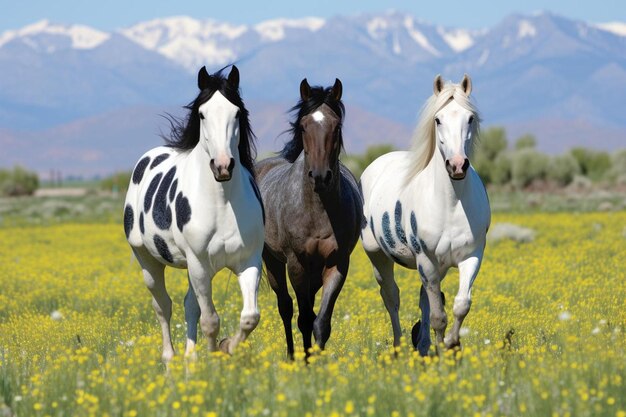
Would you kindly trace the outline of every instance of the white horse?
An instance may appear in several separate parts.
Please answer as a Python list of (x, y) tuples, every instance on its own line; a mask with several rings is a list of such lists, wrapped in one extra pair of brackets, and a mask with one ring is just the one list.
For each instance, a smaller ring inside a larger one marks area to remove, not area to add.
[[(422, 282), (420, 301), (422, 320), (417, 322), (412, 331), (413, 346), (426, 356), (430, 346), (430, 325), (435, 331), (437, 345), (444, 343), (448, 349), (460, 345), (459, 330), (471, 306), (471, 288), (479, 270), (486, 242), (486, 235), (490, 222), (490, 209), (485, 187), (470, 163), (468, 157), (479, 133), (479, 117), (476, 109), (470, 101), (471, 81), (466, 74), (460, 84), (444, 83), (439, 75), (434, 80), (434, 93), (425, 104), (414, 136), (412, 150), (389, 153), (378, 158), (367, 167), (361, 178), (364, 201), (364, 211), (368, 224), (362, 231), (363, 246), (373, 266), (375, 276), (380, 286), (380, 292), (391, 319), (395, 347), (400, 344), (401, 330), (399, 318), (400, 296), (394, 277), (394, 262), (410, 269), (417, 269)], [(444, 338), (447, 321), (440, 284), (450, 267), (458, 267), (460, 277), (459, 290), (454, 300), (453, 312), (455, 320), (450, 334)]]
[[(239, 332), (233, 337), (220, 344), (220, 348), (229, 353), (257, 326), (260, 316), (257, 304), (257, 294), (261, 271), (264, 236), (263, 208), (252, 172), (253, 137), (246, 110), (239, 94), (239, 72), (234, 65), (227, 79), (219, 72), (210, 76), (203, 66), (198, 75), (199, 96), (187, 107), (189, 114), (184, 123), (173, 122), (171, 138), (166, 138), (167, 146), (157, 147), (144, 154), (134, 168), (125, 202), (124, 225), (127, 239), (143, 270), (144, 281), (153, 296), (153, 305), (162, 329), (163, 359), (168, 362), (174, 354), (170, 332), (171, 300), (165, 288), (164, 269), (166, 265), (178, 268), (187, 268), (190, 286), (185, 303), (199, 308), (201, 328), (207, 337), (209, 350), (216, 350), (220, 322), (212, 298), (212, 278), (221, 269), (228, 268), (238, 275), (243, 298)], [(197, 316), (188, 320), (186, 354), (192, 354), (195, 348)], [(197, 300), (189, 300), (194, 291)]]

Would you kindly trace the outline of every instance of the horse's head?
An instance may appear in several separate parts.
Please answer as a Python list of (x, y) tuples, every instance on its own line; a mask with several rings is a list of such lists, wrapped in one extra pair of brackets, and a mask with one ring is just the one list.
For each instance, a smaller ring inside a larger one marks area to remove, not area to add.
[(227, 78), (226, 83), (222, 88), (216, 87), (217, 82), (224, 81), (208, 74), (205, 66), (198, 72), (198, 86), (201, 91), (201, 98), (205, 90), (210, 95), (207, 100), (200, 104), (198, 108), (198, 114), (200, 121), (200, 144), (210, 157), (210, 166), (216, 181), (221, 182), (230, 180), (235, 166), (240, 137), (240, 125), (239, 120), (241, 109), (226, 98), (228, 90), (237, 92), (239, 87), (239, 70), (233, 65), (231, 71)]
[(437, 75), (434, 81), (434, 93), (437, 97), (441, 94), (445, 94), (448, 98), (443, 97), (445, 101), (440, 109), (436, 112), (433, 120), (437, 146), (445, 162), (446, 169), (451, 179), (456, 180), (464, 179), (470, 164), (468, 156), (473, 145), (473, 141), (478, 129), (478, 116), (469, 101), (472, 85), (470, 78), (466, 73), (461, 82), (455, 85), (444, 85), (441, 75)]
[[(302, 144), (305, 156), (306, 165), (309, 169), (308, 176), (316, 192), (324, 191), (332, 185), (334, 176), (339, 174), (335, 170), (342, 144), (341, 139), (341, 132), (342, 114), (338, 114), (329, 106), (335, 103), (339, 103), (342, 95), (342, 85), (340, 80), (336, 79), (333, 87), (322, 91), (326, 94), (324, 102), (309, 113), (301, 117), (298, 126), (302, 133)], [(312, 90), (305, 77), (300, 84), (300, 94), (302, 103), (306, 103), (311, 98)]]

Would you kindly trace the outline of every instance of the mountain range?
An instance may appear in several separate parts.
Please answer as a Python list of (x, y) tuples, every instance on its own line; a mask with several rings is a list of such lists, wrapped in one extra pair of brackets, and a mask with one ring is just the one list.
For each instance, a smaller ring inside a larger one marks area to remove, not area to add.
[(432, 25), (406, 13), (390, 12), (329, 18), (275, 19), (250, 26), (186, 17), (157, 19), (109, 32), (77, 24), (60, 24), (44, 20), (0, 35), (0, 167), (20, 164), (43, 173), (55, 168), (72, 175), (97, 175), (131, 167), (144, 150), (162, 143), (158, 133), (167, 131), (166, 113), (183, 116), (183, 106), (196, 96), (196, 73), (203, 64), (212, 72), (234, 62), (240, 68), (242, 94), (249, 107), (260, 152), (278, 151), (286, 137), (280, 135), (288, 126), (288, 109), (297, 102), (299, 81), (306, 77), (311, 84), (331, 85), (336, 77), (342, 79), (347, 113), (345, 125), (346, 152), (357, 153), (374, 143), (390, 143), (399, 148), (406, 148), (420, 108), (431, 92), (434, 75), (441, 73), (445, 79), (459, 81), (465, 72), (472, 76), (474, 98), (485, 124), (506, 126), (511, 139), (528, 132), (536, 135), (539, 149), (556, 154), (577, 145), (609, 150), (626, 147), (626, 118), (623, 114), (626, 94), (626, 23), (595, 24), (573, 20), (547, 12), (508, 16), (495, 26), (481, 31)]

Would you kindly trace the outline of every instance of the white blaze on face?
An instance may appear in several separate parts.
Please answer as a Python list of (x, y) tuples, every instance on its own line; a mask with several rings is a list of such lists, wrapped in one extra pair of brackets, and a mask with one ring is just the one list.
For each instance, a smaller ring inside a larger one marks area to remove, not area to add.
[(312, 116), (313, 120), (319, 123), (320, 123), (324, 120), (324, 116), (322, 112), (321, 111), (317, 111), (312, 114)]

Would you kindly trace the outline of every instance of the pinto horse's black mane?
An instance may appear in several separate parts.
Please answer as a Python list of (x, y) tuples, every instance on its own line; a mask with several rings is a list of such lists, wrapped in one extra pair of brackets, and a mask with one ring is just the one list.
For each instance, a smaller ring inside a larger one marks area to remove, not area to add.
[(197, 97), (190, 103), (183, 107), (189, 111), (185, 119), (179, 119), (167, 114), (171, 127), (170, 136), (162, 136), (167, 146), (185, 150), (193, 149), (198, 144), (200, 135), (200, 126), (199, 107), (210, 99), (218, 90), (226, 99), (239, 108), (240, 139), (238, 149), (241, 164), (254, 176), (253, 162), (256, 157), (255, 136), (250, 125), (248, 111), (245, 107), (238, 88), (234, 87), (223, 74), (224, 68), (208, 77), (208, 87), (201, 90)]
[(279, 154), (288, 161), (292, 163), (298, 158), (303, 149), (303, 143), (302, 136), (303, 130), (301, 126), (301, 121), (303, 117), (313, 112), (323, 104), (328, 105), (336, 115), (341, 119), (337, 129), (337, 132), (340, 149), (343, 149), (343, 141), (341, 129), (345, 112), (345, 108), (341, 100), (334, 100), (332, 87), (324, 88), (320, 86), (316, 86), (310, 88), (310, 96), (305, 100), (300, 99), (298, 103), (288, 111), (296, 114), (296, 120), (290, 123), (291, 127), (288, 131), (293, 135), (292, 139), (286, 143)]

